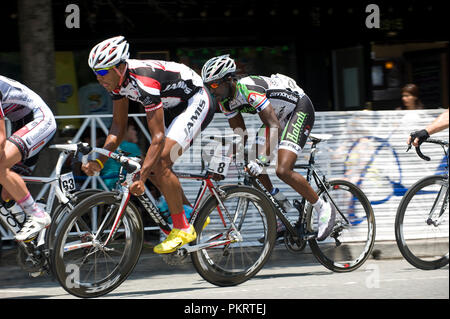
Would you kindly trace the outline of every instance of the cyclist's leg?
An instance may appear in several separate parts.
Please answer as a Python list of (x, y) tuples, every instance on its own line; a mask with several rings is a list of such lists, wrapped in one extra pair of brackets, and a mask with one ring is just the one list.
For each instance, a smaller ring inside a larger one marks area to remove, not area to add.
[(53, 137), (56, 131), (56, 123), (54, 117), (46, 106), (41, 106), (38, 111), (33, 112), (34, 119), (29, 122), (10, 136), (7, 141), (5, 147), (5, 152), (11, 156), (9, 160), (1, 161), (0, 166), (1, 174), (0, 181), (12, 197), (21, 207), (28, 216), (27, 221), (22, 229), (16, 236), (16, 240), (26, 240), (33, 237), (43, 228), (48, 226), (51, 221), (50, 215), (45, 212), (38, 206), (29, 192), (21, 176), (9, 169), (15, 164), (21, 161), (26, 162), (39, 153), (42, 149)]
[(173, 221), (174, 229), (165, 241), (154, 248), (155, 252), (160, 253), (169, 253), (175, 250), (179, 247), (195, 239), (196, 235), (194, 228), (189, 223), (186, 218), (183, 208), (183, 193), (181, 184), (176, 176), (171, 169), (174, 163), (191, 144), (193, 140), (207, 125), (211, 121), (215, 111), (215, 107), (206, 89), (202, 89), (189, 100), (186, 109), (172, 121), (167, 131), (165, 145), (161, 155), (161, 159), (155, 168), (152, 175), (151, 180), (160, 190), (166, 199), (168, 204), (170, 213)]
[(307, 200), (311, 203), (316, 203), (319, 198), (313, 189), (303, 176), (299, 173), (294, 171), (294, 166), (298, 156), (300, 154), (313, 127), (315, 118), (313, 106), (306, 94), (300, 99), (289, 120), (282, 134), (278, 152), (278, 159), (276, 171), (278, 177), (290, 186)]
[(334, 226), (335, 214), (335, 210), (329, 203), (318, 197), (314, 190), (302, 175), (293, 170), (298, 155), (302, 150), (313, 127), (315, 118), (314, 113), (314, 107), (306, 94), (299, 101), (282, 135), (278, 155), (278, 160), (276, 173), (278, 177), (289, 185), (313, 205), (319, 216), (318, 229), (318, 235), (317, 239), (320, 241), (325, 239), (329, 234)]
[(22, 155), (18, 148), (14, 144), (7, 140), (5, 143), (4, 151), (4, 155), (0, 163), (0, 184), (2, 184), (4, 190), (17, 202), (22, 199), (29, 193), (25, 183), (21, 177), (15, 172), (11, 170), (11, 167), (22, 160)]
[[(154, 173), (150, 179), (158, 189), (162, 192), (168, 203), (170, 214), (177, 214), (183, 212), (182, 203), (189, 203), (182, 190), (181, 185), (171, 169), (176, 160), (189, 148), (193, 141), (206, 127), (211, 121), (216, 110), (214, 102), (206, 89), (202, 89), (188, 101), (186, 108), (178, 115), (174, 118), (167, 129), (165, 146), (162, 152), (158, 170), (155, 168)], [(180, 191), (170, 193), (171, 185)], [(171, 184), (167, 185), (166, 178), (170, 178)], [(165, 188), (169, 197), (167, 197), (162, 188)], [(175, 199), (171, 204), (171, 198)]]

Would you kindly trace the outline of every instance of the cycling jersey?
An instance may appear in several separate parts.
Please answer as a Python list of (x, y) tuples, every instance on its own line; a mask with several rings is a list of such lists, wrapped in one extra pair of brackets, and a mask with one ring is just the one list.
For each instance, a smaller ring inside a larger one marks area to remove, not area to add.
[(239, 113), (250, 113), (255, 114), (262, 111), (270, 102), (280, 122), (288, 116), (293, 111), (301, 97), (305, 95), (304, 91), (298, 86), (294, 80), (286, 76), (279, 74), (275, 74), (270, 77), (260, 76), (249, 76), (241, 79), (237, 82), (234, 96), (219, 103), (219, 106), (227, 118), (231, 118), (235, 116)]
[[(281, 74), (275, 74), (270, 77), (258, 76), (251, 76), (240, 79), (236, 84), (236, 88), (234, 96), (219, 103), (220, 108), (228, 119), (232, 118), (239, 113), (248, 113), (255, 114), (260, 112), (266, 108), (270, 104), (273, 108), (280, 124), (284, 129), (279, 141), (279, 148), (289, 150), (299, 155), (304, 146), (314, 123), (315, 118), (314, 113), (314, 108), (309, 98), (293, 79)], [(259, 130), (256, 143), (264, 145), (268, 132), (264, 125)]]
[(146, 112), (153, 111), (161, 107), (165, 109), (173, 108), (181, 103), (186, 102), (204, 86), (200, 76), (187, 66), (177, 63), (158, 60), (140, 60), (128, 59), (126, 60), (128, 68), (126, 76), (122, 86), (111, 92), (112, 99), (119, 99), (125, 97), (133, 101), (140, 102), (144, 107)]
[(13, 134), (7, 139), (17, 146), (22, 155), (22, 162), (28, 159), (39, 153), (56, 132), (56, 122), (50, 109), (42, 99), (34, 92), (22, 84), (16, 81), (0, 75), (0, 118), (6, 117), (12, 122)]
[(143, 105), (146, 112), (151, 112), (160, 108), (164, 109), (165, 124), (167, 137), (177, 142), (184, 150), (191, 144), (193, 139), (205, 128), (213, 118), (216, 108), (215, 101), (211, 98), (208, 90), (204, 87), (200, 76), (188, 67), (179, 63), (156, 60), (139, 60), (127, 59), (127, 74), (122, 85), (111, 93), (112, 99), (119, 99), (125, 97), (131, 100), (139, 102)]

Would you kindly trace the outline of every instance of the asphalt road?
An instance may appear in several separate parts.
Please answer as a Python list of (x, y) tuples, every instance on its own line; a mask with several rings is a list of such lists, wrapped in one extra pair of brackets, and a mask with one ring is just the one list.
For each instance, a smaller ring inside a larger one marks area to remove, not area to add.
[[(448, 266), (438, 270), (424, 271), (415, 268), (401, 258), (390, 258), (378, 260), (370, 259), (358, 270), (348, 273), (333, 273), (310, 258), (300, 258), (280, 249), (274, 254), (264, 268), (252, 279), (238, 286), (232, 287), (217, 287), (203, 280), (197, 273), (189, 261), (182, 265), (170, 266), (163, 262), (162, 258), (153, 254), (143, 254), (133, 273), (122, 285), (101, 299), (158, 299), (185, 300), (181, 303), (191, 306), (197, 300), (219, 299), (223, 300), (250, 299), (256, 302), (260, 299), (290, 300), (299, 299), (338, 299), (342, 300), (355, 299), (383, 299), (387, 300), (404, 299), (449, 299), (449, 270)], [(72, 299), (76, 298), (62, 289), (56, 281), (49, 277), (27, 278), (16, 265), (2, 263), (0, 267), (0, 298), (17, 299)]]

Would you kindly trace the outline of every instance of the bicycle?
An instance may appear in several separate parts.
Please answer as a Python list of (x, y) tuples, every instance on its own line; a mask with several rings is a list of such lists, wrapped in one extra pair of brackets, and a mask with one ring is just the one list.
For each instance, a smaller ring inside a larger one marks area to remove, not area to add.
[[(438, 269), (448, 264), (449, 260), (449, 228), (448, 221), (449, 217), (448, 206), (449, 191), (448, 186), (448, 142), (434, 139), (429, 139), (423, 142), (428, 143), (436, 144), (441, 146), (447, 158), (446, 175), (433, 175), (422, 178), (410, 187), (400, 202), (397, 212), (395, 222), (395, 233), (397, 245), (402, 255), (409, 263), (417, 268), (425, 270)], [(418, 155), (423, 160), (430, 161), (430, 157), (423, 154), (419, 146), (415, 148)], [(407, 151), (411, 148), (410, 144)]]
[[(79, 150), (84, 154), (95, 152), (105, 155), (119, 162), (126, 172), (125, 179), (118, 191), (104, 192), (90, 196), (77, 205), (61, 223), (55, 242), (51, 263), (56, 277), (64, 289), (71, 294), (83, 298), (99, 297), (117, 288), (130, 274), (138, 261), (142, 249), (143, 239), (142, 219), (136, 206), (129, 200), (131, 196), (128, 188), (141, 167), (138, 159), (116, 154), (103, 149), (78, 145)], [(177, 173), (178, 177), (198, 180), (202, 182), (194, 206), (190, 221), (194, 226), (197, 233), (197, 239), (191, 243), (180, 248), (171, 255), (175, 258), (184, 258), (190, 254), (194, 266), (202, 278), (215, 285), (222, 286), (233, 286), (249, 280), (259, 271), (269, 257), (275, 242), (276, 221), (271, 204), (263, 193), (253, 187), (242, 185), (233, 185), (215, 186), (211, 180), (215, 172), (207, 169), (204, 174)], [(172, 228), (159, 211), (147, 193), (136, 197), (150, 216), (166, 235)], [(221, 162), (214, 165), (210, 165), (218, 168), (218, 172), (223, 172), (224, 166)], [(266, 238), (261, 244), (253, 239), (261, 236)]]
[(376, 230), (374, 213), (370, 202), (361, 189), (351, 182), (344, 180), (328, 180), (323, 173), (321, 178), (315, 165), (315, 154), (319, 143), (332, 137), (328, 134), (310, 136), (308, 137), (312, 143), (308, 164), (296, 164), (293, 168), (305, 170), (308, 184), (313, 178), (318, 189), (317, 193), (331, 203), (336, 210), (336, 219), (335, 224), (327, 240), (320, 242), (316, 241), (317, 233), (317, 224), (315, 220), (312, 205), (304, 199), (292, 201), (298, 213), (298, 219), (292, 223), (288, 218), (282, 204), (267, 191), (258, 179), (245, 174), (244, 184), (253, 186), (263, 191), (266, 197), (270, 199), (276, 215), (286, 228), (284, 235), (284, 242), (288, 250), (292, 252), (302, 251), (308, 243), (316, 259), (326, 268), (335, 272), (348, 272), (359, 268), (367, 259), (370, 255), (375, 241), (375, 234)]
[[(74, 208), (78, 202), (87, 197), (101, 191), (99, 190), (89, 189), (73, 192), (75, 189), (75, 185), (72, 173), (61, 174), (62, 167), (69, 153), (77, 151), (66, 145), (52, 145), (48, 148), (57, 149), (61, 151), (56, 164), (54, 177), (21, 176), (26, 183), (37, 183), (51, 186), (46, 203), (37, 202), (45, 211), (52, 211), (54, 204), (55, 196), (58, 201), (58, 204), (51, 214), (52, 218), (52, 222), (48, 228), (41, 231), (38, 235), (31, 239), (23, 242), (18, 242), (18, 249), (17, 260), (22, 269), (28, 272), (31, 277), (35, 277), (50, 273), (49, 259), (50, 249), (52, 246), (54, 237), (58, 230), (58, 224), (70, 210)], [(26, 220), (26, 215), (15, 202), (12, 200), (7, 203), (0, 201), (0, 223), (14, 235), (18, 233), (23, 226)]]

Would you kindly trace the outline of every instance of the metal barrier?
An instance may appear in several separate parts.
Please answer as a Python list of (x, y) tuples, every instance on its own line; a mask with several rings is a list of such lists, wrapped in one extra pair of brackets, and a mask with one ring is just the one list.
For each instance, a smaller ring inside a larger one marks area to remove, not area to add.
[[(406, 147), (406, 140), (410, 132), (424, 127), (443, 111), (443, 109), (431, 110), (395, 111), (317, 112), (313, 132), (317, 134), (333, 134), (333, 138), (319, 145), (317, 157), (317, 166), (330, 178), (345, 178), (359, 185), (372, 203), (377, 223), (377, 240), (395, 240), (394, 223), (397, 207), (406, 190), (415, 182), (424, 176), (441, 173), (447, 160), (438, 146), (427, 146), (426, 153), (433, 159), (429, 162), (425, 162), (418, 158), (414, 152), (405, 153)], [(96, 147), (96, 131), (99, 126), (105, 134), (109, 131), (101, 119), (113, 117), (110, 115), (96, 115), (94, 116), (56, 116), (56, 119), (84, 119), (72, 141), (77, 143), (85, 130), (90, 129), (91, 143)], [(190, 148), (175, 163), (174, 170), (185, 171), (201, 171), (201, 155), (204, 147), (199, 136)], [(201, 135), (220, 135), (232, 133), (227, 120), (222, 114), (216, 114), (213, 120)], [(191, 180), (180, 180), (187, 198), (193, 203), (201, 183)], [(243, 114), (246, 125), (250, 132), (249, 142), (253, 138), (262, 123), (257, 115)], [(273, 183), (277, 187), (291, 200), (299, 197), (296, 192), (279, 180), (273, 170), (269, 170)], [(82, 186), (83, 189), (89, 187), (107, 189), (100, 175), (86, 178)], [(142, 135), (150, 142), (151, 138), (146, 127), (140, 120), (146, 114), (130, 114), (129, 117), (133, 118)], [(238, 181), (236, 172), (230, 169), (227, 177), (222, 183), (234, 183)], [(433, 136), (437, 138), (448, 139), (448, 129)], [(300, 155), (298, 161), (305, 162), (309, 146), (305, 145), (304, 155)], [(43, 187), (36, 198), (44, 197), (49, 187)], [(11, 239), (11, 237), (0, 227), (2, 239)], [(296, 217), (292, 212), (292, 220)], [(146, 190), (147, 194), (151, 196), (150, 192)]]

